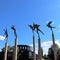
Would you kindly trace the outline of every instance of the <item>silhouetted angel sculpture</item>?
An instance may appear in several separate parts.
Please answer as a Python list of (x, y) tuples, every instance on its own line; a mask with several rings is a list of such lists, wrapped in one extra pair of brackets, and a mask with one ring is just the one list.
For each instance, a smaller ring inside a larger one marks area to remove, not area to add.
[(28, 25), (32, 30), (33, 32), (34, 30), (34, 26), (30, 25)]
[(8, 38), (8, 33), (7, 29), (5, 30), (4, 31), (5, 39)]
[(13, 24), (11, 28), (12, 30), (13, 28), (15, 36), (17, 37), (16, 30), (15, 26)]
[(52, 31), (52, 28), (56, 28), (51, 26), (52, 21), (50, 21), (50, 23), (49, 21), (47, 25)]
[(40, 25), (36, 24), (33, 24), (35, 30), (36, 28), (37, 32), (37, 34), (39, 30), (44, 36), (44, 34), (39, 28)]

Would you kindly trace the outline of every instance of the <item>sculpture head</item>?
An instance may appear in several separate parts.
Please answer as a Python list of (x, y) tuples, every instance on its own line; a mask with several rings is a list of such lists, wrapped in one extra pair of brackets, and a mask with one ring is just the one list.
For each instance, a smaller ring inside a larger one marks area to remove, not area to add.
[(14, 25), (13, 25), (12, 24), (11, 29), (15, 30), (14, 31), (14, 34), (17, 38), (16, 29)]
[(44, 34), (39, 28), (40, 25), (36, 24), (34, 24), (34, 28), (37, 33), (39, 33), (39, 30), (44, 36)]
[(8, 32), (6, 28), (4, 31), (5, 39), (8, 38)]
[(12, 24), (11, 29), (16, 30), (15, 26), (13, 25)]
[(51, 21), (47, 23), (49, 24), (45, 25), (52, 30), (52, 28), (56, 28), (52, 26), (51, 27), (52, 21)]
[(32, 29), (32, 31), (36, 30), (33, 28), (35, 27), (31, 25), (27, 25)]

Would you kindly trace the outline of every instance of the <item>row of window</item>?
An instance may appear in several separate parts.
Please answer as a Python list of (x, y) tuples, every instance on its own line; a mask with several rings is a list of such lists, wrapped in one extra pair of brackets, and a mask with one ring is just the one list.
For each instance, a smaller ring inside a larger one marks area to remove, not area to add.
[(19, 46), (19, 49), (31, 50), (32, 52), (32, 48), (28, 46)]

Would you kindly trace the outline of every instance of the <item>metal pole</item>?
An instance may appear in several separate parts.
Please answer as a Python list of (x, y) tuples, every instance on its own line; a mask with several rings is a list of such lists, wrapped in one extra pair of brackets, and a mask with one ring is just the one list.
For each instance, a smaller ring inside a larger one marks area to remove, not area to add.
[(35, 49), (35, 38), (33, 34), (33, 60), (36, 60), (36, 56)]
[(52, 36), (53, 48), (52, 48), (54, 52), (54, 60), (57, 60), (57, 52), (55, 48), (55, 43), (54, 34), (52, 28), (56, 28), (51, 26), (52, 22), (51, 20), (49, 23), (48, 21), (47, 27), (51, 29), (52, 33)]
[(8, 42), (8, 33), (7, 29), (5, 30), (4, 31), (6, 43), (5, 44), (4, 56), (4, 60), (7, 60), (7, 54)]
[(5, 45), (4, 56), (4, 60), (7, 60), (7, 50), (8, 46), (7, 39)]
[(17, 60), (17, 38), (15, 38), (15, 44), (13, 52), (14, 52), (13, 55), (13, 60)]
[(36, 56), (35, 49), (35, 39), (34, 32), (35, 28), (34, 30), (34, 24), (33, 26), (31, 25), (28, 26), (32, 29), (33, 37), (33, 60), (36, 60)]
[(53, 30), (52, 31), (52, 36), (53, 46), (54, 56), (54, 60), (57, 60), (57, 52), (55, 48), (55, 40)]
[(14, 31), (15, 39), (15, 43), (13, 53), (13, 60), (17, 60), (17, 41), (18, 43), (17, 38), (16, 29), (14, 25), (12, 25), (11, 29), (15, 30)]
[(42, 53), (41, 49), (42, 51), (41, 46), (41, 40), (38, 32), (38, 50), (39, 60), (42, 60), (42, 54), (40, 53)]

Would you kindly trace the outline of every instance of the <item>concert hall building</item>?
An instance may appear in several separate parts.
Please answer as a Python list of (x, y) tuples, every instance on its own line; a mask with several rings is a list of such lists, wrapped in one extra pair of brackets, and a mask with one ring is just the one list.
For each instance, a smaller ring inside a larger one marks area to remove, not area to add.
[(19, 52), (18, 53), (18, 57), (19, 55), (18, 60), (33, 60), (33, 52), (32, 47), (31, 47), (27, 45), (18, 45)]

